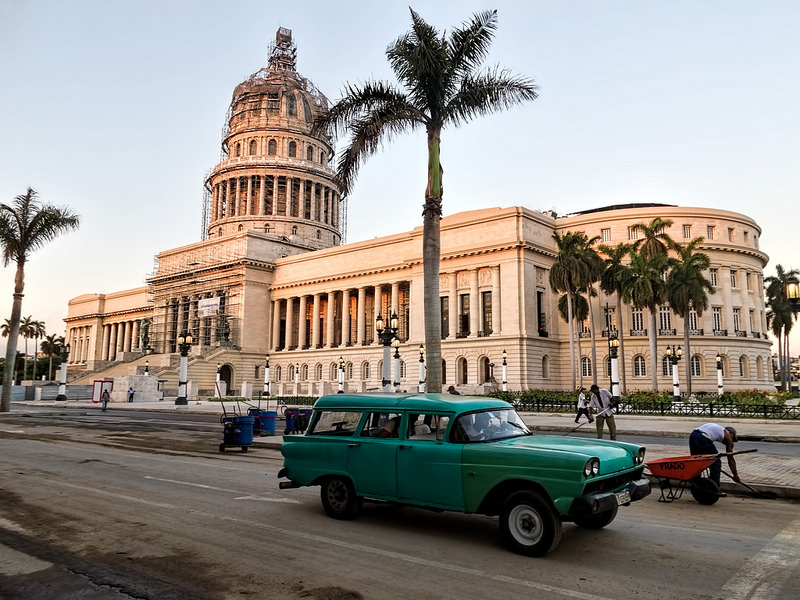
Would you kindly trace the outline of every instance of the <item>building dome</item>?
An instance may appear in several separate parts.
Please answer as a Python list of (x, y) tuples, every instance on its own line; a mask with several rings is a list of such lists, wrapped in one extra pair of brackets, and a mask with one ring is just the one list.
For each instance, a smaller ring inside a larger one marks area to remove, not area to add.
[(282, 237), (310, 250), (341, 244), (344, 227), (344, 204), (328, 163), (333, 151), (328, 133), (313, 133), (314, 119), (329, 108), (329, 101), (311, 82), (296, 71), (296, 50), (290, 29), (280, 28), (270, 49), (268, 66), (259, 70), (235, 88), (222, 134), (222, 160), (212, 171), (205, 184), (210, 196), (207, 232), (209, 238), (230, 235), (245, 230), (256, 230)]

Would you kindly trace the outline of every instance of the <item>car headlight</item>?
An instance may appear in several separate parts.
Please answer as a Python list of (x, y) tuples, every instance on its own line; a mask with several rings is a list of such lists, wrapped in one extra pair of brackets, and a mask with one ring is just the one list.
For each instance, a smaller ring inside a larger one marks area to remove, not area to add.
[(642, 448), (639, 448), (639, 449), (635, 455), (634, 459), (634, 463), (637, 465), (643, 464), (646, 450), (643, 446)]
[(599, 473), (599, 469), (600, 463), (598, 458), (594, 457), (586, 461), (583, 471), (585, 477), (595, 476)]

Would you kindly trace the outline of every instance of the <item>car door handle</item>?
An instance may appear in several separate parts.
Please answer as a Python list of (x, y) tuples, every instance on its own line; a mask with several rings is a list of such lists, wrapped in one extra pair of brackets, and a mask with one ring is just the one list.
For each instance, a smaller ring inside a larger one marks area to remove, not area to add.
[(359, 442), (351, 442), (347, 445), (350, 447), (357, 447), (361, 445), (361, 443)]
[(410, 449), (414, 447), (412, 445), (400, 444), (399, 447), (399, 449)]

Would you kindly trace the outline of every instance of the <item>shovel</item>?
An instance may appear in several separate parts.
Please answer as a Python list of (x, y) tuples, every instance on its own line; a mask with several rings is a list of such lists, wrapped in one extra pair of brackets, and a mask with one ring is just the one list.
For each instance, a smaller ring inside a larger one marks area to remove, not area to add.
[[(743, 486), (749, 490), (758, 497), (768, 499), (777, 499), (777, 493), (768, 491), (764, 492), (757, 490), (745, 483), (741, 481), (736, 482)], [(733, 476), (726, 472), (727, 471), (722, 470), (721, 472), (733, 480)]]

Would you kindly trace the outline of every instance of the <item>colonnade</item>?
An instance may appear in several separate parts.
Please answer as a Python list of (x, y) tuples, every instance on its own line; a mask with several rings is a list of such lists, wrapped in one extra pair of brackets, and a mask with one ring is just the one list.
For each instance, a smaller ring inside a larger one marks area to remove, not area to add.
[(117, 360), (119, 354), (130, 352), (142, 351), (141, 342), (141, 335), (142, 319), (137, 320), (129, 320), (104, 324), (102, 328), (102, 336), (100, 348), (100, 360), (107, 361), (112, 361)]
[(254, 175), (218, 178), (212, 188), (211, 224), (221, 219), (238, 216), (279, 216), (299, 218), (316, 221), (337, 228), (339, 224), (339, 210), (338, 193), (335, 188), (326, 183), (287, 175)]

